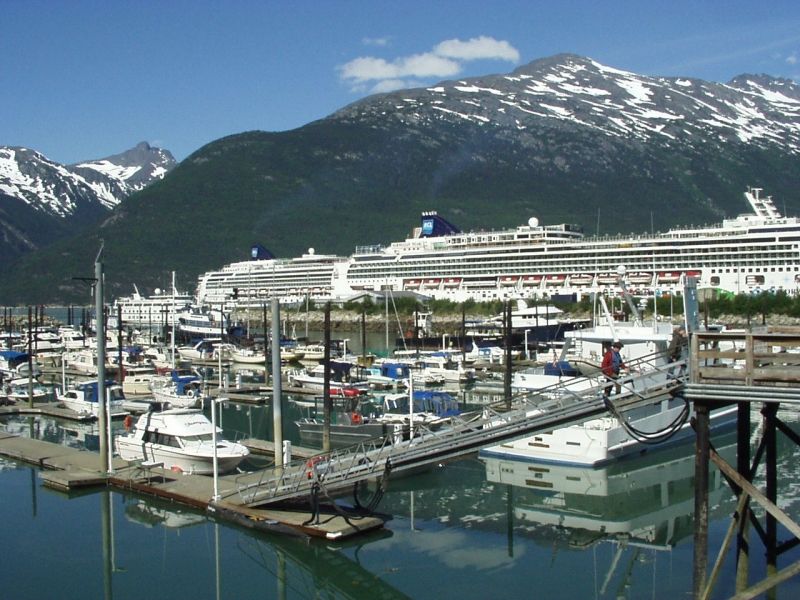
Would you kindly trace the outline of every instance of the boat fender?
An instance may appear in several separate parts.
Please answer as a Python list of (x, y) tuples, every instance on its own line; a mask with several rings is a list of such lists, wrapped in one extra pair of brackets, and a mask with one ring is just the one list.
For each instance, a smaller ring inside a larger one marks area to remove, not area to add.
[(317, 469), (317, 464), (324, 460), (324, 456), (316, 456), (307, 460), (306, 464), (307, 472), (307, 478), (312, 480)]
[(354, 425), (360, 425), (362, 422), (362, 416), (360, 413), (354, 412), (352, 413), (351, 414), (351, 423)]
[(130, 414), (125, 417), (125, 418), (123, 422), (125, 430), (129, 432), (131, 428), (133, 423), (133, 418)]

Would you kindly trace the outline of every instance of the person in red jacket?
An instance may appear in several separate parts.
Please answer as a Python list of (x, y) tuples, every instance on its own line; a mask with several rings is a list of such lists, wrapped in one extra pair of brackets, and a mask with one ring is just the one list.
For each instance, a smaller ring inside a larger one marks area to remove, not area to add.
[(609, 383), (604, 390), (604, 395), (609, 396), (613, 386), (615, 389), (615, 393), (618, 394), (621, 392), (621, 385), (615, 381), (619, 378), (621, 370), (627, 368), (622, 359), (620, 352), (624, 345), (619, 341), (614, 341), (605, 354), (601, 364), (601, 369)]

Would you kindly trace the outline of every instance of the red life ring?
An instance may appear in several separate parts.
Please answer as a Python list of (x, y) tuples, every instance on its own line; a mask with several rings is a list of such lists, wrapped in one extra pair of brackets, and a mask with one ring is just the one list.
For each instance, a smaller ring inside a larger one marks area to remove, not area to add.
[(361, 424), (363, 420), (361, 414), (357, 412), (353, 412), (352, 414), (351, 412), (351, 422), (353, 425), (357, 425)]

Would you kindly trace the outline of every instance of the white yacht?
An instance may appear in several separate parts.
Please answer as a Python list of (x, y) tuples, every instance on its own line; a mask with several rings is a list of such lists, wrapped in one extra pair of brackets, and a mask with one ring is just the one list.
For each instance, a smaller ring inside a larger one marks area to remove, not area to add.
[[(79, 383), (62, 393), (57, 394), (57, 400), (67, 408), (81, 415), (98, 417), (98, 381), (94, 380)], [(124, 409), (123, 404), (125, 400), (122, 387), (108, 380), (105, 387), (107, 401), (108, 415), (113, 418), (123, 417), (128, 414)]]
[[(522, 372), (517, 375), (512, 386), (518, 391), (526, 391), (548, 395), (600, 393), (604, 390), (608, 397), (609, 415), (562, 427), (485, 448), (480, 451), (481, 457), (505, 457), (544, 463), (574, 464), (591, 466), (604, 464), (631, 453), (640, 452), (650, 444), (673, 443), (694, 435), (689, 422), (693, 412), (687, 401), (666, 391), (685, 373), (685, 360), (670, 362), (668, 347), (673, 335), (673, 325), (664, 321), (643, 322), (623, 284), (623, 292), (629, 301), (633, 318), (632, 322), (617, 322), (612, 319), (603, 296), (596, 297), (602, 308), (602, 319), (592, 327), (567, 333), (564, 358), (571, 345), (579, 352), (569, 360), (592, 366), (593, 373), (586, 376)], [(622, 375), (617, 381), (621, 389), (617, 395), (599, 369), (603, 354), (612, 341), (622, 343), (622, 360), (630, 368), (639, 371), (635, 377)], [(619, 414), (613, 410), (617, 400), (634, 396), (638, 389), (656, 390), (664, 388), (665, 392), (660, 401)], [(720, 429), (735, 425), (736, 406), (713, 409), (710, 415), (712, 428)], [(697, 313), (689, 303), (694, 295), (687, 290), (684, 294), (686, 316)], [(624, 278), (625, 270), (619, 267), (619, 276)]]
[(251, 261), (238, 262), (200, 276), (197, 290), (198, 302), (221, 304), (236, 295), (238, 306), (260, 306), (268, 297), (277, 296), (284, 302), (297, 302), (308, 296), (315, 300), (344, 299), (363, 290), (413, 291), (436, 299), (485, 301), (518, 298), (547, 298), (567, 294), (581, 294), (591, 287), (612, 290), (616, 285), (615, 267), (621, 263), (628, 265), (628, 283), (638, 294), (680, 289), (686, 276), (698, 277), (698, 287), (720, 289), (737, 293), (767, 290), (797, 291), (800, 287), (800, 219), (782, 216), (769, 196), (762, 198), (758, 187), (744, 192), (751, 211), (712, 226), (680, 227), (657, 233), (585, 237), (579, 224), (541, 225), (535, 217), (526, 224), (507, 230), (462, 232), (435, 212), (423, 213), (420, 225), (408, 239), (383, 246), (358, 247), (351, 257), (321, 256), (311, 253), (295, 259), (262, 258), (257, 252)]
[(130, 433), (116, 437), (116, 449), (122, 459), (129, 461), (139, 461), (161, 465), (165, 469), (190, 474), (213, 474), (214, 453), (216, 454), (218, 465), (218, 474), (233, 471), (249, 454), (249, 450), (243, 445), (225, 440), (222, 436), (222, 430), (217, 427), (216, 448), (214, 444), (214, 430), (211, 422), (201, 411), (188, 409), (172, 409), (160, 412), (148, 412), (140, 416)]

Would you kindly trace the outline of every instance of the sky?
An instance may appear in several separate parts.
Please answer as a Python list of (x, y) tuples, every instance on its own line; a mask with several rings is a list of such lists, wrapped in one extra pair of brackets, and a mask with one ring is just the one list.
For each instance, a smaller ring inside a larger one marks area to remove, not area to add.
[(796, 0), (672, 0), (668, 2), (597, 0), (455, 0), (256, 0), (158, 0), (0, 0), (0, 145), (32, 147), (54, 161), (69, 164), (119, 153), (142, 141), (170, 150), (179, 161), (213, 140), (248, 130), (281, 131), (297, 128), (371, 94), (409, 87), (426, 87), (443, 80), (509, 72), (533, 60), (565, 52), (587, 56), (606, 65), (644, 75), (694, 77), (723, 83), (742, 73), (763, 73), (800, 82), (800, 3)]

